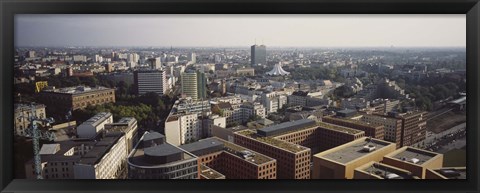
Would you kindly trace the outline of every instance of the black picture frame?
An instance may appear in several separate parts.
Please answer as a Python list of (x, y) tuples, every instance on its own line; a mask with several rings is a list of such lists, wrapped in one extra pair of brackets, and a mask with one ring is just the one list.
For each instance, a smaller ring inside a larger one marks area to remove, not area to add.
[[(1, 24), (0, 70), (1, 74), (0, 103), (0, 121), (1, 125), (0, 140), (0, 189), (4, 192), (126, 192), (223, 192), (247, 192), (251, 193), (258, 192), (350, 192), (368, 193), (385, 192), (406, 192), (410, 193), (421, 192), (439, 193), (444, 192), (479, 192), (478, 163), (479, 142), (480, 137), (478, 132), (480, 103), (478, 98), (480, 93), (479, 85), (480, 33), (480, 4), (478, 0), (326, 0), (307, 1), (303, 0), (251, 0), (247, 1), (233, 0), (136, 0), (88, 0), (84, 1), (72, 0), (2, 0), (0, 4)], [(195, 181), (181, 180), (74, 180), (33, 180), (13, 179), (13, 129), (13, 105), (14, 15), (27, 13), (74, 14), (204, 14), (260, 14), (264, 13), (273, 14), (466, 14), (467, 22), (467, 107), (467, 180), (409, 180), (391, 181), (357, 180), (272, 180), (267, 181), (251, 180), (199, 180)]]

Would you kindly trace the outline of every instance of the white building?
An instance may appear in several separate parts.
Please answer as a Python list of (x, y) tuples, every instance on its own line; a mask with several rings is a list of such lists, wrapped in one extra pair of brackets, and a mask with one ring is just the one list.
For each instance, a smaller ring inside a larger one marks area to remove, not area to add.
[(87, 61), (87, 57), (83, 55), (74, 55), (73, 57), (73, 61), (76, 62), (85, 62)]
[(127, 150), (124, 133), (118, 132), (120, 133), (111, 133), (107, 134), (102, 140), (96, 143), (92, 149), (83, 156), (77, 164), (73, 166), (75, 179), (118, 179), (122, 171), (126, 169), (126, 163), (125, 161), (128, 155)]
[(138, 125), (137, 127), (137, 120), (133, 117), (122, 117), (118, 122), (105, 125), (105, 132), (107, 133), (116, 132), (120, 131), (125, 133), (125, 139), (127, 151), (129, 153), (133, 148), (134, 144), (136, 144)]
[(77, 129), (77, 134), (79, 138), (92, 138), (96, 136), (105, 128), (105, 124), (108, 124), (113, 122), (113, 117), (111, 113), (107, 112), (101, 112), (79, 125)]

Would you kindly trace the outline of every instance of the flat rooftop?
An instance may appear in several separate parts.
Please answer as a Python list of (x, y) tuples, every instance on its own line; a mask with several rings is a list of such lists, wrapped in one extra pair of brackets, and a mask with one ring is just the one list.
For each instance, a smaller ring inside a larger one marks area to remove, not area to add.
[(100, 87), (102, 86), (96, 87), (92, 87), (80, 86), (76, 86), (78, 87), (74, 87), (56, 88), (48, 88), (43, 90), (42, 92), (62, 93), (65, 94), (79, 94), (91, 92), (107, 90), (113, 90), (113, 89), (105, 87)]
[[(373, 138), (372, 137), (371, 141), (367, 138), (364, 139), (366, 140), (360, 140), (347, 143), (347, 146), (345, 146), (327, 154), (326, 154), (321, 157), (345, 164), (358, 158), (369, 155), (371, 153), (377, 151), (382, 148), (386, 146), (390, 145), (390, 143), (382, 141), (377, 140)], [(373, 152), (364, 151), (364, 146), (366, 146), (367, 145), (371, 145), (375, 146), (375, 150), (371, 151)]]
[(202, 175), (208, 179), (214, 179), (225, 178), (225, 176), (219, 172), (210, 168), (209, 167), (202, 164), (200, 167), (201, 171), (201, 175)]
[(306, 119), (302, 119), (300, 120), (282, 123), (275, 125), (274, 125), (260, 129), (257, 130), (257, 133), (265, 137), (276, 135), (294, 130), (316, 125), (314, 120)]
[(322, 128), (326, 129), (333, 130), (350, 134), (354, 135), (357, 134), (364, 132), (364, 131), (359, 130), (350, 128), (337, 125), (323, 122), (317, 122), (317, 124), (316, 125)]
[(341, 121), (349, 123), (351, 123), (359, 125), (366, 127), (378, 127), (383, 125), (378, 124), (368, 123), (363, 121), (347, 118), (335, 116), (331, 116), (327, 118), (329, 118), (335, 120)]
[(373, 164), (369, 166), (362, 170), (362, 171), (379, 176), (385, 179), (414, 179), (414, 176), (408, 171), (393, 167), (388, 165), (376, 163), (373, 163)]
[(393, 157), (402, 160), (407, 161), (413, 163), (412, 160), (412, 159), (416, 159), (418, 161), (417, 162), (413, 164), (421, 165), (428, 161), (437, 155), (436, 153), (430, 152), (424, 150), (416, 149), (409, 147), (408, 146), (405, 150), (398, 153), (392, 156)]
[(253, 139), (256, 139), (257, 141), (265, 143), (279, 148), (282, 149), (295, 153), (308, 149), (308, 148), (281, 140), (273, 138), (274, 137), (265, 137), (257, 135), (258, 134), (254, 131), (250, 130), (243, 130), (236, 133)]
[(465, 167), (460, 167), (462, 168), (444, 168), (433, 170), (436, 172), (449, 179), (466, 179), (467, 172)]
[[(243, 147), (232, 143), (226, 142), (225, 141), (225, 146), (224, 151), (232, 154), (248, 162), (253, 163), (257, 165), (266, 163), (274, 160), (276, 159), (271, 158), (259, 153)], [(246, 157), (242, 156), (247, 152), (251, 153), (252, 154)]]

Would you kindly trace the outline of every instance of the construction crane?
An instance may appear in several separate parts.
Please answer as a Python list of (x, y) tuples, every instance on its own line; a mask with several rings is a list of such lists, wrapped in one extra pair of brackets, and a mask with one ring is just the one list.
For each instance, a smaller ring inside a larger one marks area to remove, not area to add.
[(34, 160), (35, 170), (35, 174), (37, 177), (37, 179), (43, 179), (41, 172), (42, 168), (41, 167), (41, 158), (39, 152), (40, 151), (39, 142), (40, 139), (52, 141), (54, 141), (56, 137), (52, 132), (46, 131), (42, 131), (38, 129), (37, 123), (46, 123), (48, 127), (48, 125), (54, 122), (54, 118), (41, 119), (36, 116), (36, 107), (35, 103), (31, 103), (31, 113), (28, 119), (30, 122), (30, 127), (25, 130), (25, 132), (27, 137), (32, 137), (33, 144)]

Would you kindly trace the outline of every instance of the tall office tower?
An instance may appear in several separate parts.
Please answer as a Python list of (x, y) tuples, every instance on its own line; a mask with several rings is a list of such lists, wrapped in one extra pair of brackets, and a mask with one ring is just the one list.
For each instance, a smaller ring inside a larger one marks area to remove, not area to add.
[(204, 99), (207, 98), (206, 91), (206, 84), (207, 84), (206, 80), (205, 73), (197, 71), (198, 72), (186, 72), (182, 73), (181, 78), (181, 83), (182, 87), (181, 88), (182, 94), (186, 96), (186, 97), (190, 97), (194, 100)]
[(27, 53), (26, 51), (26, 56), (27, 58), (31, 58), (35, 57), (35, 51), (28, 51)]
[(158, 95), (162, 95), (166, 94), (168, 87), (167, 82), (166, 75), (165, 71), (157, 70), (139, 70), (134, 72), (134, 81), (137, 87), (137, 95), (143, 95), (149, 92), (154, 92), (158, 94)]
[(196, 54), (192, 52), (192, 54), (191, 52), (188, 56), (188, 60), (191, 61), (192, 64), (195, 64), (196, 62)]
[(267, 60), (266, 47), (265, 45), (252, 45), (251, 48), (251, 65), (257, 65), (262, 64), (260, 65), (265, 65), (267, 64)]
[(199, 99), (205, 99), (207, 98), (207, 94), (206, 90), (207, 80), (204, 72), (201, 72), (197, 71), (197, 89), (198, 93), (197, 95)]

